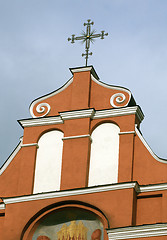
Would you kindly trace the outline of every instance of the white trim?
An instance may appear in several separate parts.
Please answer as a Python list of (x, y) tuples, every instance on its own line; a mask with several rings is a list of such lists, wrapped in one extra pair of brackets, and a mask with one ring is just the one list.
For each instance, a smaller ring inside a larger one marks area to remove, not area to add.
[(160, 191), (167, 190), (167, 184), (165, 183), (161, 183), (163, 184), (154, 184), (152, 185), (140, 186), (139, 191), (139, 193), (152, 192), (156, 191)]
[(75, 119), (84, 118), (92, 118), (94, 114), (95, 110), (93, 109), (86, 109), (84, 110), (71, 111), (65, 112), (61, 112), (59, 113), (62, 119), (65, 120)]
[(132, 134), (136, 134), (136, 132), (134, 131), (128, 131), (126, 132), (119, 132), (119, 135)]
[(141, 110), (138, 106), (133, 106), (135, 107), (129, 107), (117, 109), (113, 109), (103, 110), (96, 111), (93, 117), (93, 119), (105, 118), (112, 117), (127, 115), (129, 115), (136, 114), (140, 122), (144, 119), (144, 115)]
[(138, 191), (138, 193), (145, 193), (149, 192), (162, 191), (167, 190), (167, 183), (162, 183), (160, 184), (156, 184), (144, 185), (140, 185)]
[(156, 224), (146, 225), (131, 227), (124, 227), (115, 229), (111, 229), (107, 230), (107, 235), (108, 233), (109, 240), (122, 239), (130, 239), (137, 238), (150, 237), (163, 236), (167, 235), (167, 225), (166, 223), (164, 224)]
[(5, 208), (5, 204), (4, 203), (0, 203), (0, 210), (4, 210)]
[(70, 71), (73, 73), (81, 72), (90, 71), (92, 70), (92, 66), (87, 66), (89, 67), (84, 67), (74, 68), (70, 68)]
[(150, 192), (167, 190), (167, 184), (157, 184), (153, 185), (139, 186), (137, 182), (130, 182), (128, 183), (119, 183), (101, 186), (91, 187), (79, 189), (75, 189), (69, 190), (59, 191), (44, 193), (30, 195), (24, 196), (12, 197), (6, 198), (2, 198), (5, 204), (9, 204), (23, 202), (38, 200), (49, 199), (63, 197), (70, 196), (74, 196), (88, 194), (104, 192), (111, 191), (127, 189), (133, 188), (136, 192), (137, 193), (143, 193)]
[[(45, 113), (44, 114), (39, 116), (40, 117), (44, 117), (44, 116), (48, 115), (49, 111), (50, 113), (51, 108), (49, 104), (47, 103), (43, 103), (43, 102), (39, 104), (38, 104), (36, 108), (36, 111), (41, 114), (41, 113)], [(35, 118), (39, 117), (37, 116), (36, 116), (34, 115)]]
[(89, 137), (91, 141), (91, 137), (88, 133), (87, 135), (81, 135), (73, 136), (63, 137), (62, 140), (75, 139), (80, 138), (84, 138)]
[(29, 108), (31, 116), (34, 118), (36, 118), (36, 117), (33, 112), (33, 109), (35, 105), (39, 102), (44, 101), (44, 100), (53, 96), (61, 92), (67, 88), (73, 81), (73, 76), (66, 84), (59, 89), (45, 96), (41, 97), (36, 100), (35, 100), (31, 103)]
[(129, 94), (129, 101), (131, 98), (131, 93), (128, 89), (121, 87), (109, 85), (98, 80), (92, 75), (91, 76), (93, 81), (97, 83), (97, 84), (102, 86), (106, 88), (113, 89), (111, 90), (116, 90), (125, 92)]
[(142, 122), (142, 121), (144, 118), (144, 114), (141, 109), (142, 108), (140, 108), (137, 106), (138, 107), (136, 113), (136, 115), (140, 122)]
[(129, 107), (117, 109), (113, 109), (101, 110), (95, 111), (94, 109), (90, 109), (73, 111), (64, 112), (60, 112), (60, 116), (52, 117), (35, 118), (31, 119), (19, 120), (19, 122), (24, 129), (24, 127), (41, 126), (48, 125), (63, 124), (63, 120), (77, 119), (84, 118), (99, 119), (104, 118), (121, 116), (135, 114), (138, 118), (141, 123), (142, 119), (143, 121), (144, 115), (141, 110), (138, 106), (133, 106), (135, 107)]
[(167, 165), (167, 160), (159, 158), (152, 150), (151, 148), (146, 141), (136, 126), (135, 125), (135, 130), (137, 135), (147, 149), (154, 159), (162, 163), (166, 163)]
[(22, 144), (21, 147), (23, 147), (36, 146), (38, 148), (39, 147), (37, 143), (32, 143), (28, 144)]
[(92, 67), (94, 66), (87, 66), (89, 67), (84, 67), (74, 68), (70, 68), (70, 70), (72, 73), (72, 74), (80, 72), (90, 71), (91, 72), (91, 76), (92, 75), (96, 78), (94, 79), (99, 79), (99, 78), (94, 68)]
[(59, 124), (63, 124), (63, 121), (60, 116), (58, 116), (54, 117), (42, 118), (36, 119), (38, 118), (33, 119), (19, 120), (19, 124), (20, 123), (22, 127), (26, 127), (39, 126), (48, 125)]
[(9, 165), (13, 159), (17, 154), (21, 148), (23, 139), (21, 136), (20, 141), (20, 143), (18, 145), (12, 153), (4, 164), (1, 168), (0, 171), (0, 175), (2, 175), (2, 174), (6, 169)]
[(6, 198), (2, 198), (5, 204), (19, 203), (22, 202), (32, 201), (36, 200), (49, 199), (62, 197), (71, 196), (81, 195), (88, 194), (96, 193), (109, 191), (120, 190), (126, 189), (133, 188), (137, 191), (138, 191), (138, 183), (136, 182), (132, 182), (130, 183), (126, 183), (112, 184), (110, 185), (93, 187), (80, 189), (67, 190), (63, 191), (59, 191), (47, 193), (36, 194), (32, 195), (15, 197)]
[(112, 107), (113, 106), (115, 108), (126, 107), (128, 104), (130, 100), (129, 98), (129, 101), (124, 105), (122, 105), (118, 106), (120, 105), (116, 105), (114, 104), (114, 100), (118, 103), (116, 104), (121, 104), (125, 102), (126, 98), (126, 96), (122, 93), (116, 93), (112, 95), (110, 99), (110, 103)]

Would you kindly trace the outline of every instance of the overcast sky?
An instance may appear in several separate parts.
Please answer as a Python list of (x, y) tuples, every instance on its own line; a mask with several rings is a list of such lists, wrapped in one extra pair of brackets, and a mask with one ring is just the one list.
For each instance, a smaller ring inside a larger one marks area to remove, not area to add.
[(130, 89), (138, 105), (140, 105), (145, 115), (141, 128), (143, 135), (155, 153), (160, 157), (167, 158), (167, 125), (166, 121), (167, 117), (167, 95), (166, 91), (167, 85), (167, 0), (161, 0), (60, 0), (0, 0), (0, 109), (1, 113), (0, 122), (0, 165), (6, 160), (18, 143), (20, 138), (23, 134), (23, 130), (17, 122), (17, 120), (25, 118), (30, 118), (29, 107), (30, 103), (38, 97), (48, 93), (62, 86), (72, 76), (68, 68), (73, 67), (84, 66), (85, 62), (81, 55), (84, 51), (84, 46), (79, 42), (72, 44), (66, 40), (73, 34), (80, 35), (81, 31), (85, 29), (83, 24), (89, 18), (95, 22), (93, 27), (99, 33), (102, 29), (110, 34), (103, 40), (97, 39), (91, 48), (93, 54), (90, 58), (88, 64), (93, 65), (101, 81), (113, 85), (123, 86)]

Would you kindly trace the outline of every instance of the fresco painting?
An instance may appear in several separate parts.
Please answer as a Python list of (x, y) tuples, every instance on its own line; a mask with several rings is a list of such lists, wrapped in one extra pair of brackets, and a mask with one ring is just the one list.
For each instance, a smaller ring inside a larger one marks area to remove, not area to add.
[(66, 209), (56, 211), (51, 213), (44, 218), (40, 221), (39, 225), (34, 233), (32, 240), (103, 240), (103, 225), (96, 215), (91, 212), (77, 208), (64, 208)]

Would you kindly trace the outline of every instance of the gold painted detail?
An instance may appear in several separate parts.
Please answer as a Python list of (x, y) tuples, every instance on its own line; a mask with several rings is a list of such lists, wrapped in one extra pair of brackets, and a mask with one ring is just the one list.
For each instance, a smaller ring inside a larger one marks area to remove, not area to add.
[(58, 233), (57, 231), (58, 239), (59, 240), (87, 240), (87, 232), (88, 230), (84, 225), (82, 221), (79, 221), (78, 225), (76, 222), (77, 221), (71, 221), (70, 225), (68, 226), (65, 224), (64, 223), (60, 231)]

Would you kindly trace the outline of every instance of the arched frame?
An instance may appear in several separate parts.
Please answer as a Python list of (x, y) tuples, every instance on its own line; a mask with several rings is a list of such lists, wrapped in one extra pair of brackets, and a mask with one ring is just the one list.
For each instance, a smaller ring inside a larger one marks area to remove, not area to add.
[[(109, 224), (109, 222), (107, 218), (103, 212), (99, 209), (89, 204), (83, 202), (77, 201), (63, 201), (65, 202), (61, 202), (54, 204), (50, 205), (42, 209), (33, 216), (32, 216), (23, 229), (22, 233), (21, 234), (21, 240), (32, 240), (32, 237), (35, 231), (39, 225), (40, 221), (48, 215), (56, 211), (56, 210), (67, 209), (73, 207), (73, 208), (85, 210), (96, 215), (98, 219), (102, 222), (104, 230), (110, 227)], [(104, 240), (108, 240), (106, 231), (105, 230), (104, 233)]]

